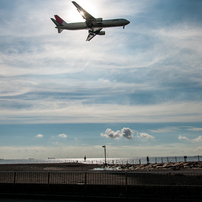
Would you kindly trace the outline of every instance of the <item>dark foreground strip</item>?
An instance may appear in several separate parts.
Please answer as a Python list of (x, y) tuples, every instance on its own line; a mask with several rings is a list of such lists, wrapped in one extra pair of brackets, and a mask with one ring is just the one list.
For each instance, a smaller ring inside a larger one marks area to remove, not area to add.
[(74, 185), (66, 184), (68, 185), (60, 184), (51, 184), (48, 186), (45, 184), (0, 184), (0, 198), (6, 197), (17, 198), (23, 197), (24, 198), (41, 198), (55, 200), (63, 200), (86, 201), (142, 201), (146, 200), (165, 201), (202, 201), (202, 196), (201, 187), (181, 186), (172, 186), (172, 190), (169, 186), (128, 186), (126, 191), (125, 186), (111, 185)]

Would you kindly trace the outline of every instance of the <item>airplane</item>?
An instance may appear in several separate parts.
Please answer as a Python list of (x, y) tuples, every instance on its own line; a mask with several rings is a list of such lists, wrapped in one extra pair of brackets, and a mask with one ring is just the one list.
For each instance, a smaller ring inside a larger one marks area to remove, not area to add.
[(101, 18), (96, 18), (91, 15), (86, 11), (78, 4), (74, 1), (71, 2), (74, 4), (78, 11), (85, 20), (85, 22), (69, 23), (67, 23), (61, 18), (57, 15), (55, 15), (55, 19), (51, 18), (51, 19), (56, 26), (55, 28), (58, 29), (58, 33), (60, 33), (64, 30), (80, 30), (87, 29), (88, 31), (88, 36), (86, 40), (87, 41), (89, 41), (97, 35), (105, 35), (105, 31), (100, 31), (104, 28), (112, 27), (116, 27), (123, 26), (123, 28), (130, 23), (128, 20), (124, 19), (118, 19), (104, 20)]

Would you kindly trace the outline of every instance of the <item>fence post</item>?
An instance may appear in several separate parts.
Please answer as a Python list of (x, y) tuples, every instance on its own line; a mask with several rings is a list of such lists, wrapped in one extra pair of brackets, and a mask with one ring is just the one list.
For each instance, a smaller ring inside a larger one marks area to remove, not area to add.
[(16, 172), (14, 172), (14, 185), (16, 182)]
[(15, 194), (15, 190), (16, 178), (16, 172), (14, 172), (13, 181), (14, 179), (13, 184), (13, 196)]
[(169, 170), (169, 175), (170, 183), (170, 187), (171, 199), (173, 197), (172, 194), (172, 179), (171, 172)]
[(85, 198), (86, 196), (86, 191), (87, 179), (87, 173), (85, 171), (84, 175), (84, 179), (85, 183), (84, 181), (85, 185)]
[(125, 186), (126, 190), (126, 200), (128, 198), (128, 194), (127, 185), (128, 185), (127, 178), (127, 170), (125, 173), (125, 184), (126, 188)]
[(48, 176), (47, 189), (47, 197), (49, 194), (49, 190), (50, 178), (50, 172), (48, 172)]

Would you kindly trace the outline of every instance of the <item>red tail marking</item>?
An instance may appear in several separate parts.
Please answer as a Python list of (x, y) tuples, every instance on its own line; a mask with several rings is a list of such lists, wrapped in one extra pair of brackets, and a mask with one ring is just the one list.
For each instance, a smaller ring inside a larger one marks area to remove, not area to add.
[(57, 15), (55, 15), (55, 17), (56, 21), (60, 23), (61, 25), (63, 22), (63, 20)]

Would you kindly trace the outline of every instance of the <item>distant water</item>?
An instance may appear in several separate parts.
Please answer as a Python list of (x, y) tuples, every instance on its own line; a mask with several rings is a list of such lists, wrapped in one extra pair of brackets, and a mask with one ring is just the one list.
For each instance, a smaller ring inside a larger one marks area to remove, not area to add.
[[(77, 163), (96, 164), (103, 164), (105, 160), (104, 158), (86, 158), (86, 161), (84, 161), (84, 158), (70, 158), (42, 159), (37, 159), (31, 158), (29, 159), (0, 159), (0, 164), (29, 164), (48, 163)], [(138, 157), (134, 158), (107, 158), (107, 163), (110, 164), (128, 164), (126, 163), (133, 164), (143, 164), (147, 163), (147, 157), (143, 157), (139, 158)], [(158, 163), (177, 162), (184, 162), (184, 156), (178, 156), (176, 157), (149, 157), (149, 163)], [(186, 160), (187, 162), (192, 161), (202, 161), (202, 156), (187, 156)]]

